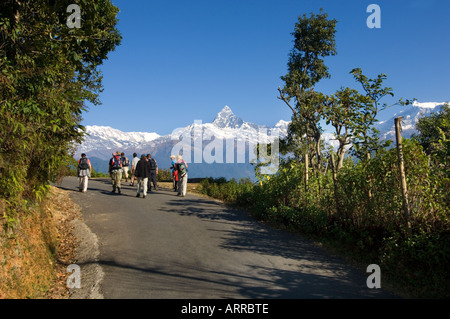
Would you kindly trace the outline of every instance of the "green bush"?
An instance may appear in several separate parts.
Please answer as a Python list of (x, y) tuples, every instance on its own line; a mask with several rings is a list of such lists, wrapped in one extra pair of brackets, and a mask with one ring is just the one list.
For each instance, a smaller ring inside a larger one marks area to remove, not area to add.
[(362, 258), (378, 264), (401, 282), (417, 290), (419, 295), (449, 295), (447, 267), (450, 263), (450, 253), (449, 180), (442, 177), (436, 169), (428, 164), (428, 159), (420, 144), (414, 140), (404, 140), (403, 145), (410, 209), (410, 230), (403, 210), (396, 148), (380, 148), (369, 161), (357, 161), (347, 160), (337, 176), (337, 189), (334, 184), (331, 170), (324, 175), (311, 175), (307, 193), (305, 190), (304, 165), (296, 161), (285, 162), (274, 175), (260, 176), (260, 181), (254, 184), (247, 180), (241, 181), (208, 178), (202, 181), (202, 192), (207, 195), (247, 209), (255, 218), (270, 221), (346, 248)]

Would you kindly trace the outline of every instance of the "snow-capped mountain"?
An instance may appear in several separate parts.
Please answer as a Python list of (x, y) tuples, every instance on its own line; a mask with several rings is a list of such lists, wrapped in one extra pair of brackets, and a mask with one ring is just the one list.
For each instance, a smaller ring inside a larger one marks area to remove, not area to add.
[(397, 117), (402, 116), (402, 136), (406, 138), (410, 138), (416, 131), (415, 126), (420, 117), (429, 116), (430, 114), (438, 112), (445, 102), (425, 102), (421, 103), (416, 101), (414, 101), (412, 105), (407, 107), (399, 112), (393, 115), (389, 120), (377, 122), (376, 126), (380, 133), (381, 139), (390, 139), (395, 141), (395, 128), (394, 119)]
[(228, 106), (225, 106), (217, 115), (215, 119), (212, 124), (220, 128), (239, 128), (243, 125), (244, 121), (240, 118), (236, 116)]
[[(276, 137), (282, 138), (287, 135), (289, 121), (280, 120), (277, 124), (272, 127), (247, 122), (235, 115), (229, 107), (225, 106), (216, 116), (212, 122), (207, 123), (197, 120), (191, 125), (173, 130), (171, 134), (162, 136), (156, 133), (136, 132), (125, 132), (106, 126), (86, 126), (87, 135), (84, 142), (77, 148), (76, 156), (83, 152), (105, 163), (96, 170), (103, 172), (107, 171), (107, 161), (113, 152), (120, 151), (131, 157), (134, 152), (138, 154), (149, 153), (158, 161), (159, 167), (167, 169), (170, 165), (169, 156), (180, 151), (180, 144), (189, 145), (188, 152), (192, 155), (189, 160), (191, 169), (190, 177), (204, 177), (208, 176), (229, 178), (236, 177), (248, 177), (253, 176), (253, 167), (249, 163), (249, 154), (251, 146), (260, 143), (272, 143)], [(382, 138), (395, 140), (394, 117), (403, 116), (403, 137), (410, 137), (415, 131), (415, 125), (420, 116), (426, 116), (438, 111), (444, 103), (415, 103), (407, 107), (389, 119), (376, 124)], [(325, 143), (334, 147), (339, 146), (332, 132), (325, 132), (321, 135)], [(246, 146), (245, 156), (247, 160), (243, 163), (237, 160), (238, 144)], [(230, 161), (227, 152), (232, 152), (232, 160)], [(214, 163), (208, 162), (208, 157), (214, 159)], [(185, 149), (183, 155), (186, 160)]]
[[(205, 123), (196, 119), (193, 124), (186, 127), (176, 129), (170, 134), (162, 136), (156, 133), (134, 132), (125, 132), (105, 126), (86, 126), (87, 135), (84, 141), (77, 149), (75, 157), (84, 152), (89, 156), (106, 162), (114, 152), (119, 151), (124, 152), (129, 158), (134, 153), (151, 153), (154, 158), (159, 159), (161, 163), (160, 167), (165, 168), (170, 166), (169, 156), (174, 153), (178, 154), (181, 147), (188, 145), (188, 154), (192, 153), (188, 162), (192, 163), (191, 167), (202, 177), (207, 176), (218, 177), (222, 176), (231, 178), (240, 175), (240, 172), (245, 171), (243, 178), (253, 174), (253, 169), (249, 162), (249, 154), (250, 148), (259, 143), (272, 143), (274, 139), (284, 137), (287, 133), (288, 121), (279, 121), (274, 127), (270, 127), (247, 122), (235, 115), (229, 107), (225, 106), (216, 116), (213, 122)], [(106, 164), (96, 170), (106, 172), (107, 168)], [(238, 160), (239, 152), (247, 159), (242, 163), (242, 156)], [(185, 155), (186, 151), (184, 148), (182, 152), (184, 158), (189, 157)], [(231, 160), (228, 152), (234, 152)], [(244, 145), (245, 154), (242, 154), (242, 145)], [(207, 163), (212, 159), (215, 163)], [(205, 164), (209, 165), (205, 172)]]
[(160, 135), (156, 133), (136, 132), (123, 132), (108, 126), (95, 126), (86, 126), (86, 131), (87, 135), (82, 145), (83, 151), (85, 152), (89, 152), (100, 149), (125, 149), (141, 143), (147, 143), (160, 137)]

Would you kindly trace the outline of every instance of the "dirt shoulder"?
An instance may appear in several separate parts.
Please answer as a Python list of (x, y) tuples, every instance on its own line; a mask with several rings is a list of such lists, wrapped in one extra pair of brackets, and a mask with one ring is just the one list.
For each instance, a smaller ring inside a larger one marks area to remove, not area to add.
[(69, 192), (52, 186), (46, 205), (52, 214), (54, 218), (57, 229), (58, 244), (54, 262), (56, 276), (56, 280), (53, 287), (48, 292), (47, 298), (52, 299), (66, 299), (70, 297), (70, 291), (67, 285), (67, 278), (71, 274), (67, 272), (67, 267), (76, 260), (77, 249), (79, 242), (75, 233), (74, 221), (82, 219), (80, 209), (70, 198)]
[[(83, 220), (80, 208), (70, 197), (70, 191), (64, 190), (56, 187), (52, 187), (48, 205), (52, 212), (57, 226), (58, 238), (58, 247), (54, 262), (56, 275), (56, 279), (53, 287), (48, 291), (47, 299), (102, 299), (99, 285), (103, 274), (100, 268), (95, 262), (99, 253), (96, 237), (85, 224)], [(80, 288), (76, 287), (69, 289), (68, 284), (69, 275), (76, 274), (69, 265), (75, 265), (80, 266), (83, 280)]]

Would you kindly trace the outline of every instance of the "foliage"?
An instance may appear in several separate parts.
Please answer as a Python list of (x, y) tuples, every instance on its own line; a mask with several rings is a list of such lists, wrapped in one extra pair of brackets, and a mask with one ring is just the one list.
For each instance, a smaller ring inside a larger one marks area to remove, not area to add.
[(314, 90), (315, 86), (321, 79), (331, 77), (324, 62), (324, 58), (336, 54), (335, 44), (336, 20), (327, 20), (328, 15), (322, 11), (318, 14), (311, 13), (310, 18), (305, 15), (299, 17), (292, 34), (294, 38), (294, 46), (290, 53), (288, 63), (288, 73), (280, 78), (285, 82), (283, 89), (279, 88), (279, 98), (286, 103), (293, 113), (292, 122), (289, 126), (288, 131), (290, 140), (298, 143), (294, 146), (304, 149), (305, 159), (313, 153), (316, 157), (316, 168), (320, 167), (320, 146), (322, 129), (319, 124), (322, 115), (323, 107), (326, 96)]
[(87, 110), (86, 103), (100, 104), (99, 97), (102, 77), (99, 68), (109, 52), (119, 45), (121, 37), (116, 27), (118, 9), (108, 0), (80, 0), (82, 28), (69, 28), (66, 23), (68, 17), (67, 8), (74, 1), (66, 0), (23, 0), (2, 0), (0, 4), (0, 200), (2, 211), (0, 222), (4, 231), (0, 234), (1, 270), (5, 281), (0, 280), (0, 296), (7, 290), (7, 296), (30, 297), (43, 297), (54, 279), (55, 253), (59, 246), (52, 214), (42, 206), (49, 195), (49, 182), (60, 180), (61, 176), (76, 172), (76, 162), (71, 155), (74, 143), (80, 143), (85, 132), (81, 122), (83, 112)]
[(448, 103), (443, 106), (439, 112), (432, 114), (428, 117), (421, 117), (416, 125), (418, 133), (413, 136), (422, 146), (434, 166), (445, 174), (447, 178), (450, 178), (450, 164), (448, 159), (450, 158), (450, 107)]
[[(423, 294), (425, 289), (433, 287), (434, 293), (442, 295), (448, 292), (448, 280), (442, 281), (448, 277), (446, 268), (450, 261), (450, 246), (448, 241), (450, 234), (450, 212), (448, 191), (449, 181), (444, 182), (438, 175), (433, 173), (434, 168), (428, 165), (428, 159), (419, 142), (412, 140), (404, 140), (403, 147), (411, 208), (412, 236), (408, 236), (405, 219), (403, 215), (397, 155), (395, 148), (379, 148), (369, 161), (360, 161), (346, 160), (338, 176), (336, 189), (331, 172), (311, 178), (308, 192), (304, 192), (304, 164), (295, 160), (284, 162), (276, 174), (262, 176), (257, 184), (246, 180), (240, 181), (210, 178), (202, 181), (202, 192), (207, 195), (247, 209), (253, 216), (323, 240), (341, 245), (356, 255), (363, 256), (366, 261), (379, 264), (386, 272), (398, 278), (402, 284), (411, 285)], [(372, 197), (367, 196), (369, 189)]]
[[(374, 125), (379, 111), (390, 106), (380, 103), (385, 96), (393, 96), (393, 89), (382, 85), (387, 76), (382, 73), (373, 79), (367, 78), (358, 67), (350, 72), (363, 89), (363, 94), (352, 88), (340, 88), (335, 94), (328, 96), (313, 90), (314, 85), (321, 79), (329, 76), (321, 57), (335, 54), (334, 45), (334, 34), (335, 20), (328, 21), (325, 13), (300, 17), (294, 33), (294, 47), (289, 58), (287, 75), (281, 78), (285, 81), (285, 87), (279, 90), (279, 98), (289, 106), (293, 114), (287, 137), (280, 141), (280, 152), (285, 155), (275, 175), (261, 175), (261, 164), (254, 167), (259, 183), (240, 182), (208, 179), (202, 182), (203, 192), (208, 195), (245, 208), (256, 217), (342, 247), (364, 262), (379, 264), (384, 273), (397, 280), (413, 297), (450, 297), (448, 267), (450, 260), (450, 200), (448, 192), (450, 188), (449, 167), (449, 105), (444, 106), (438, 114), (418, 120), (417, 128), (419, 132), (413, 139), (403, 139), (402, 146), (409, 202), (409, 217), (404, 214), (397, 149), (390, 147), (390, 141), (385, 142), (380, 140)], [(334, 127), (336, 139), (339, 143), (337, 152), (332, 149), (326, 150), (320, 145), (321, 119)], [(408, 105), (411, 101), (399, 99), (395, 104)], [(334, 162), (334, 154), (339, 162)], [(308, 164), (313, 159), (313, 165)]]
[(167, 169), (158, 169), (157, 180), (158, 181), (164, 182), (165, 181), (167, 182), (172, 180), (172, 176), (171, 171), (168, 167)]
[(6, 199), (11, 203), (17, 203), (24, 199), (42, 199), (47, 191), (48, 182), (57, 179), (63, 167), (67, 167), (73, 143), (81, 141), (85, 130), (80, 124), (82, 112), (86, 110), (85, 102), (90, 102), (96, 105), (100, 103), (98, 97), (101, 90), (101, 74), (98, 68), (109, 52), (120, 43), (121, 36), (115, 28), (118, 9), (108, 0), (95, 1), (89, 0), (81, 2), (82, 27), (70, 29), (66, 24), (66, 19), (70, 14), (66, 10), (71, 1), (21, 1), (7, 0), (0, 3), (0, 70), (0, 110), (2, 114), (0, 121), (0, 198)]

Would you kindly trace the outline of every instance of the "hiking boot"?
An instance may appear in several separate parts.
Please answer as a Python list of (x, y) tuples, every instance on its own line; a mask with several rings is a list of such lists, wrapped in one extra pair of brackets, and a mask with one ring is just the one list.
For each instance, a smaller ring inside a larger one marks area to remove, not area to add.
[(118, 190), (118, 194), (121, 194), (121, 191), (119, 187)]

